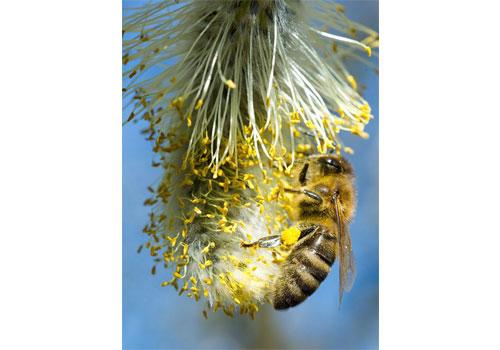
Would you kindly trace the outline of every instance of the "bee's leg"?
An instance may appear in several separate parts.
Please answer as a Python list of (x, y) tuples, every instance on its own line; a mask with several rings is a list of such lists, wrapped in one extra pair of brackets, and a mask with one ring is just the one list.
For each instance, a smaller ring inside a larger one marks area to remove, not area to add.
[(315, 225), (313, 225), (302, 229), (299, 237), (298, 240), (302, 240), (301, 239), (314, 233), (319, 229), (319, 226)]
[(254, 242), (248, 243), (241, 242), (241, 246), (244, 247), (252, 247), (257, 246), (261, 248), (271, 248), (279, 246), (281, 243), (281, 235), (269, 235), (271, 236), (266, 236)]

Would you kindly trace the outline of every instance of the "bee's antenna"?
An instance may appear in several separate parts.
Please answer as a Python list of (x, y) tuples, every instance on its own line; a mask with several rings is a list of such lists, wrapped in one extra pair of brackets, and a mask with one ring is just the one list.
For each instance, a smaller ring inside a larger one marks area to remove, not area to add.
[(323, 201), (323, 200), (321, 197), (321, 196), (314, 192), (307, 190), (298, 190), (286, 188), (283, 190), (286, 192), (301, 194), (304, 194), (320, 203), (324, 202)]

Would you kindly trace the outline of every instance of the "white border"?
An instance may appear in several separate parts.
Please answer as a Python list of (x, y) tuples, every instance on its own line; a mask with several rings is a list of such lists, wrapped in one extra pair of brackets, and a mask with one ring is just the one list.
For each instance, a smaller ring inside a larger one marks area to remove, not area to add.
[(498, 224), (499, 192), (498, 139), (500, 88), (498, 30), (498, 10), (493, 7), (494, 2), (420, 1), (383, 1), (381, 5), (380, 114), (380, 233), (381, 293), (380, 304), (382, 349), (484, 349), (499, 348), (498, 325), (500, 287), (498, 253), (500, 245)]
[[(121, 227), (120, 120), (121, 110), (120, 51), (121, 4), (116, 1), (89, 0), (84, 2), (52, 1), (9, 2), (0, 7), (2, 41), (1, 68), (2, 123), (0, 130), (2, 163), (0, 195), (2, 199), (0, 273), (2, 283), (0, 348), (43, 348), (60, 349), (119, 348), (121, 343)], [(383, 1), (381, 5), (381, 142), (381, 251), (381, 349), (462, 348), (493, 348), (500, 345), (497, 335), (500, 292), (498, 274), (498, 200), (499, 196), (498, 137), (500, 75), (498, 70), (497, 13), (493, 2), (422, 1)]]
[(121, 60), (121, 3), (117, 1), (38, 1), (4, 2), (0, 7), (0, 30), (2, 34), (1, 73), (1, 109), (0, 144), (2, 164), (0, 187), (2, 246), (0, 256), (1, 295), (0, 302), (0, 349), (116, 349), (121, 347)]

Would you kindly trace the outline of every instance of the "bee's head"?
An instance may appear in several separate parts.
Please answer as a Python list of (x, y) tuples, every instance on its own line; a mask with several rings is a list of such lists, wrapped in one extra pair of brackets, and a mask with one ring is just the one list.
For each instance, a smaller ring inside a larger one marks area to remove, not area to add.
[(338, 201), (338, 203), (345, 220), (349, 221), (354, 214), (355, 203), (354, 172), (350, 163), (345, 159), (339, 156), (331, 155), (314, 156), (310, 158), (310, 163), (306, 163), (302, 169), (299, 176), (299, 182), (303, 186), (301, 191), (294, 191), (298, 194), (297, 200), (301, 209), (299, 218), (303, 219), (323, 216), (332, 210)]

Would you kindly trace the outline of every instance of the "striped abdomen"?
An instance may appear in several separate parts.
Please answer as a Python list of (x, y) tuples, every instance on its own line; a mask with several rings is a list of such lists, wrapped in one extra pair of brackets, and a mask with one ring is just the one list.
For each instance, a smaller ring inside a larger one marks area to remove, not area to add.
[(335, 254), (336, 238), (326, 227), (320, 226), (314, 226), (318, 228), (300, 240), (285, 261), (281, 271), (281, 275), (277, 277), (273, 294), (273, 305), (275, 309), (284, 309), (295, 306), (303, 301), (315, 291), (326, 277), (330, 271), (331, 267), (335, 260)]

